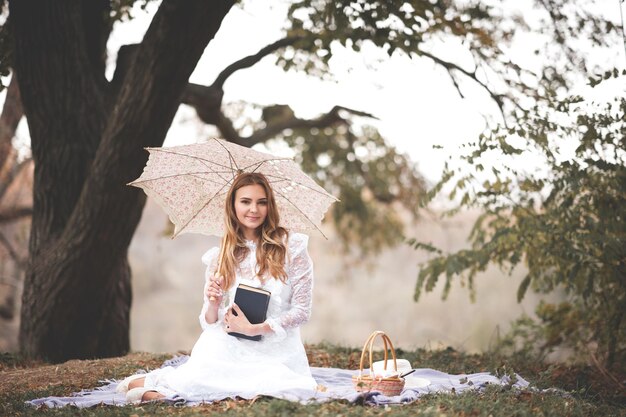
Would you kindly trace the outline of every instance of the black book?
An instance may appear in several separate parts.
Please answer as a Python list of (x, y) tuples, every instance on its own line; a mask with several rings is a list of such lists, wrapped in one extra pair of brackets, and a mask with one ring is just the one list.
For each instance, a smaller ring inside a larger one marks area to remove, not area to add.
[[(263, 323), (266, 319), (267, 310), (271, 293), (266, 290), (257, 288), (243, 284), (239, 284), (235, 294), (234, 303), (237, 304), (251, 324), (256, 324)], [(250, 340), (259, 341), (262, 339), (262, 335), (253, 336), (249, 336), (235, 332), (229, 332), (228, 334), (236, 337)], [(235, 315), (237, 314), (233, 311)]]

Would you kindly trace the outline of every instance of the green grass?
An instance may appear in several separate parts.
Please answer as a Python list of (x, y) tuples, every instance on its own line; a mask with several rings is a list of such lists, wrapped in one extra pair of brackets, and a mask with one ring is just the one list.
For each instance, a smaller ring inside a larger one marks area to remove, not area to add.
[[(547, 364), (521, 355), (517, 356), (503, 357), (492, 354), (470, 355), (449, 349), (435, 351), (419, 349), (415, 351), (398, 350), (398, 356), (408, 359), (415, 368), (432, 368), (454, 373), (492, 372), (500, 375), (518, 373), (539, 390), (517, 390), (507, 386), (490, 386), (479, 392), (466, 392), (462, 394), (437, 394), (423, 396), (416, 403), (381, 407), (347, 403), (343, 401), (305, 405), (264, 397), (253, 401), (229, 400), (196, 407), (174, 407), (159, 403), (120, 407), (100, 406), (87, 409), (68, 407), (60, 409), (38, 409), (25, 405), (25, 400), (52, 395), (68, 395), (83, 388), (98, 386), (98, 381), (105, 378), (121, 378), (138, 369), (151, 369), (159, 366), (168, 355), (137, 353), (121, 358), (87, 361), (71, 361), (57, 366), (25, 360), (18, 355), (0, 354), (0, 416), (199, 416), (214, 415), (251, 417), (256, 416), (385, 416), (620, 416), (626, 416), (626, 387), (602, 377), (599, 371), (586, 366), (570, 366), (562, 364)], [(321, 344), (306, 347), (312, 366), (327, 366), (353, 368), (358, 367), (360, 349)]]

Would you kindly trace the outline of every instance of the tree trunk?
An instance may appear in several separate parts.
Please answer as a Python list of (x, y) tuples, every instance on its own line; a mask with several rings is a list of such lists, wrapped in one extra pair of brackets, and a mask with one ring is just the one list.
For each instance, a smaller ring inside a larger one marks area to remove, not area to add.
[[(174, 117), (184, 86), (206, 46), (218, 30), (222, 20), (232, 5), (232, 1), (164, 0), (135, 55), (116, 96), (110, 97), (111, 88), (102, 82), (100, 59), (104, 43), (100, 32), (88, 25), (107, 24), (105, 19), (98, 23), (89, 1), (70, 0), (46, 2), (15, 0), (10, 2), (10, 15), (15, 29), (16, 65), (25, 113), (29, 122), (35, 167), (33, 221), (30, 242), (30, 256), (25, 279), (20, 332), (21, 349), (25, 354), (58, 362), (73, 358), (107, 357), (125, 354), (129, 348), (130, 272), (127, 260), (127, 250), (140, 218), (145, 198), (144, 194), (125, 185), (140, 174), (147, 157), (143, 147), (161, 145)], [(102, 10), (102, 2), (93, 2), (94, 8)]]

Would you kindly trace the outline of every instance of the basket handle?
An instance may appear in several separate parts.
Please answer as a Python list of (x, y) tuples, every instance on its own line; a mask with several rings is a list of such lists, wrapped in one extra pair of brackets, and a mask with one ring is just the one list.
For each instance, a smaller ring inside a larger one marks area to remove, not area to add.
[(388, 350), (391, 351), (394, 364), (394, 369), (397, 373), (397, 363), (395, 350), (391, 341), (387, 335), (382, 331), (374, 331), (367, 339), (363, 348), (360, 360), (359, 376), (361, 376), (363, 371), (366, 352), (369, 352), (369, 359), (370, 371), (372, 376), (374, 375), (373, 366), (373, 345), (376, 337), (380, 335), (383, 341), (384, 345), (384, 370), (387, 370)]

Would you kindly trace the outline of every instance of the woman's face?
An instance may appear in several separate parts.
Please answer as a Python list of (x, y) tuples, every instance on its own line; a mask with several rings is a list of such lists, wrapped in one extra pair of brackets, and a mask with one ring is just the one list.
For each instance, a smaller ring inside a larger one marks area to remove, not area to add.
[(250, 238), (255, 235), (254, 233), (257, 228), (263, 224), (267, 216), (268, 208), (267, 197), (264, 188), (260, 185), (254, 184), (241, 187), (235, 192), (235, 201), (234, 205), (236, 216), (241, 226), (243, 227), (246, 238)]

